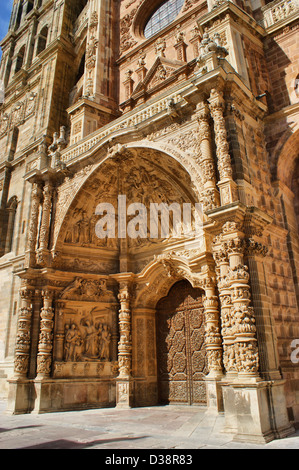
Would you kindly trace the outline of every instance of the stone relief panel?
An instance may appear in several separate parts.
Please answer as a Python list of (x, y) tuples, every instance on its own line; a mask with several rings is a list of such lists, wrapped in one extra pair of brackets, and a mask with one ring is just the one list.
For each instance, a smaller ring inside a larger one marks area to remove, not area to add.
[(94, 303), (88, 306), (86, 303), (69, 301), (60, 321), (60, 325), (59, 330), (56, 336), (59, 342), (61, 360), (54, 361), (54, 377), (62, 377), (66, 378), (80, 376), (84, 377), (115, 376), (118, 370), (118, 366), (116, 361), (117, 353), (117, 335), (115, 318), (117, 307), (107, 303), (98, 304), (93, 307)]
[(37, 102), (37, 93), (32, 91), (26, 95), (23, 99), (14, 104), (7, 112), (4, 109), (0, 114), (0, 136), (4, 135), (8, 130), (15, 126), (21, 125), (35, 113), (36, 106)]
[(98, 323), (94, 323), (94, 319), (90, 316), (81, 319), (79, 325), (75, 322), (71, 322), (65, 325), (64, 350), (64, 358), (65, 362), (75, 362), (101, 360), (110, 361), (110, 352), (111, 334), (110, 329), (107, 324)]
[[(120, 240), (118, 236), (119, 200), (119, 195), (126, 196), (126, 209), (132, 204), (142, 203), (147, 209), (147, 219), (148, 223), (146, 236), (127, 237), (127, 246), (129, 251), (136, 252), (139, 248), (152, 247), (167, 243), (175, 237), (175, 229), (171, 214), (170, 221), (170, 236), (165, 239), (161, 235), (161, 226), (158, 227), (158, 238), (151, 237), (149, 221), (151, 203), (170, 205), (177, 202), (182, 208), (184, 203), (190, 203), (193, 211), (195, 199), (193, 192), (193, 186), (189, 175), (173, 158), (149, 148), (138, 149), (125, 150), (119, 156), (119, 152), (101, 165), (100, 169), (86, 181), (67, 215), (61, 236), (63, 241), (62, 253), (66, 264), (74, 264), (75, 260), (65, 257), (67, 250), (78, 249), (83, 259), (85, 249), (90, 261), (90, 250), (99, 253), (102, 249), (105, 254), (105, 262), (115, 263), (115, 256), (119, 252)], [(96, 214), (99, 203), (110, 204), (115, 210), (115, 237), (99, 238), (96, 232), (96, 226), (101, 217)], [(127, 215), (128, 225), (134, 217)], [(58, 261), (58, 267), (61, 262), (61, 255)], [(95, 257), (90, 263), (96, 262)], [(64, 194), (67, 198), (67, 188)], [(59, 204), (63, 201), (62, 195)]]

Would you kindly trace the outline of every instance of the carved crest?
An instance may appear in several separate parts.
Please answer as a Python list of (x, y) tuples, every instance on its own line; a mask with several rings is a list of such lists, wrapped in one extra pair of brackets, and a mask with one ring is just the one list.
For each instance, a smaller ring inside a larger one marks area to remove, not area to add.
[(86, 279), (77, 277), (70, 285), (66, 287), (60, 295), (61, 299), (72, 300), (102, 301), (108, 300), (114, 297), (113, 292), (109, 290), (108, 291), (106, 279), (95, 280), (91, 279)]

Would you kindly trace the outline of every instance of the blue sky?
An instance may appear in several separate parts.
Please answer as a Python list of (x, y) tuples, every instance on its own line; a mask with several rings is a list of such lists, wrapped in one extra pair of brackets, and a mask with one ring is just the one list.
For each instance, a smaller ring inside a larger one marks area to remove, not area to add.
[[(4, 38), (7, 33), (10, 19), (11, 12), (12, 10), (13, 0), (0, 0), (0, 41)], [(0, 55), (1, 57), (1, 53), (0, 51)]]

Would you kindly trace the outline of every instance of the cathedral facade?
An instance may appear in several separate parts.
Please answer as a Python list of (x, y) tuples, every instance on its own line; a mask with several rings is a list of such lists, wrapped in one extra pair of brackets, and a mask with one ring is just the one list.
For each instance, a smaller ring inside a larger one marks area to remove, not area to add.
[(299, 6), (297, 0), (70, 0), (15, 0), (8, 33), (1, 43), (2, 53), (0, 75), (6, 95), (0, 109), (0, 391), (11, 413), (45, 412), (116, 406), (120, 408), (166, 404), (194, 405), (225, 415), (226, 429), (239, 440), (264, 442), (290, 434), (299, 420), (299, 59)]

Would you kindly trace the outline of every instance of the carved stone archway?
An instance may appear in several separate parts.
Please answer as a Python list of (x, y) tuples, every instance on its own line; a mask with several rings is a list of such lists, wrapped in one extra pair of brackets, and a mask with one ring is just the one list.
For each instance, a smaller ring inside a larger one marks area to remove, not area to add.
[[(193, 255), (185, 252), (162, 254), (154, 259), (135, 279), (136, 285), (135, 294), (132, 304), (133, 359), (133, 368), (134, 374), (138, 379), (135, 384), (135, 404), (152, 405), (159, 402), (159, 346), (157, 342), (157, 328), (159, 321), (157, 311), (157, 306), (162, 299), (166, 298), (178, 282), (187, 283), (194, 292), (200, 292), (200, 298), (202, 319), (201, 328), (201, 336), (193, 348), (198, 351), (204, 344), (205, 352), (204, 356), (205, 368), (200, 373), (200, 385), (196, 393), (200, 391), (202, 404), (206, 401), (209, 409), (218, 411), (223, 409), (220, 382), (223, 376), (222, 349), (220, 330), (220, 317), (218, 299), (216, 295), (216, 277), (213, 266), (203, 253), (195, 250)], [(194, 325), (188, 324), (188, 330), (194, 341), (197, 333)], [(197, 270), (193, 270), (192, 265), (197, 258)]]
[[(178, 278), (192, 275), (188, 262), (179, 255), (176, 261), (176, 274), (171, 273), (166, 265), (175, 257), (174, 253), (186, 252), (190, 256), (196, 256), (204, 250), (194, 234), (187, 232), (178, 238), (174, 218), (169, 217), (169, 233), (163, 236), (159, 219), (157, 235), (153, 240), (151, 231), (136, 237), (119, 237), (119, 195), (126, 197), (126, 208), (133, 203), (142, 203), (147, 209), (151, 203), (182, 206), (186, 204), (193, 208), (198, 201), (190, 175), (178, 162), (168, 155), (150, 148), (132, 148), (113, 153), (96, 169), (93, 165), (73, 182), (76, 190), (72, 193), (69, 186), (67, 193), (74, 195), (62, 223), (62, 212), (60, 208), (64, 198), (58, 200), (51, 216), (51, 205), (54, 198), (54, 191), (50, 181), (43, 188), (36, 183), (32, 211), (33, 219), (37, 216), (42, 205), (42, 220), (40, 233), (36, 227), (29, 240), (30, 268), (30, 286), (34, 289), (40, 288), (40, 305), (31, 305), (30, 299), (26, 300), (26, 307), (30, 312), (32, 323), (41, 326), (33, 347), (29, 350), (31, 339), (26, 329), (28, 352), (17, 354), (16, 367), (26, 382), (30, 366), (33, 376), (33, 363), (38, 363), (34, 382), (37, 398), (34, 408), (38, 411), (46, 411), (49, 403), (44, 394), (45, 386), (49, 397), (55, 390), (59, 390), (59, 399), (52, 401), (52, 409), (73, 409), (84, 406), (110, 406), (115, 402), (120, 406), (153, 403), (157, 386), (156, 362), (149, 357), (155, 357), (155, 341), (151, 335), (155, 330), (155, 310), (157, 302)], [(100, 238), (95, 230), (99, 219), (97, 208), (102, 202), (118, 208), (115, 212), (115, 237)], [(54, 220), (51, 246), (49, 230), (44, 230), (52, 216)], [(20, 317), (20, 352), (25, 350), (21, 344), (25, 333), (21, 329), (24, 323)], [(103, 350), (105, 331), (109, 339), (109, 349)], [(69, 388), (78, 390), (70, 404)], [(138, 355), (140, 351), (147, 354), (144, 366)], [(98, 384), (104, 382), (100, 396), (96, 392)], [(30, 357), (30, 351), (36, 351), (36, 358)], [(140, 336), (142, 331), (146, 332), (140, 343)], [(22, 359), (24, 364), (21, 371), (19, 363)], [(67, 183), (71, 184), (73, 178), (69, 177)], [(24, 285), (29, 281), (24, 278)]]

